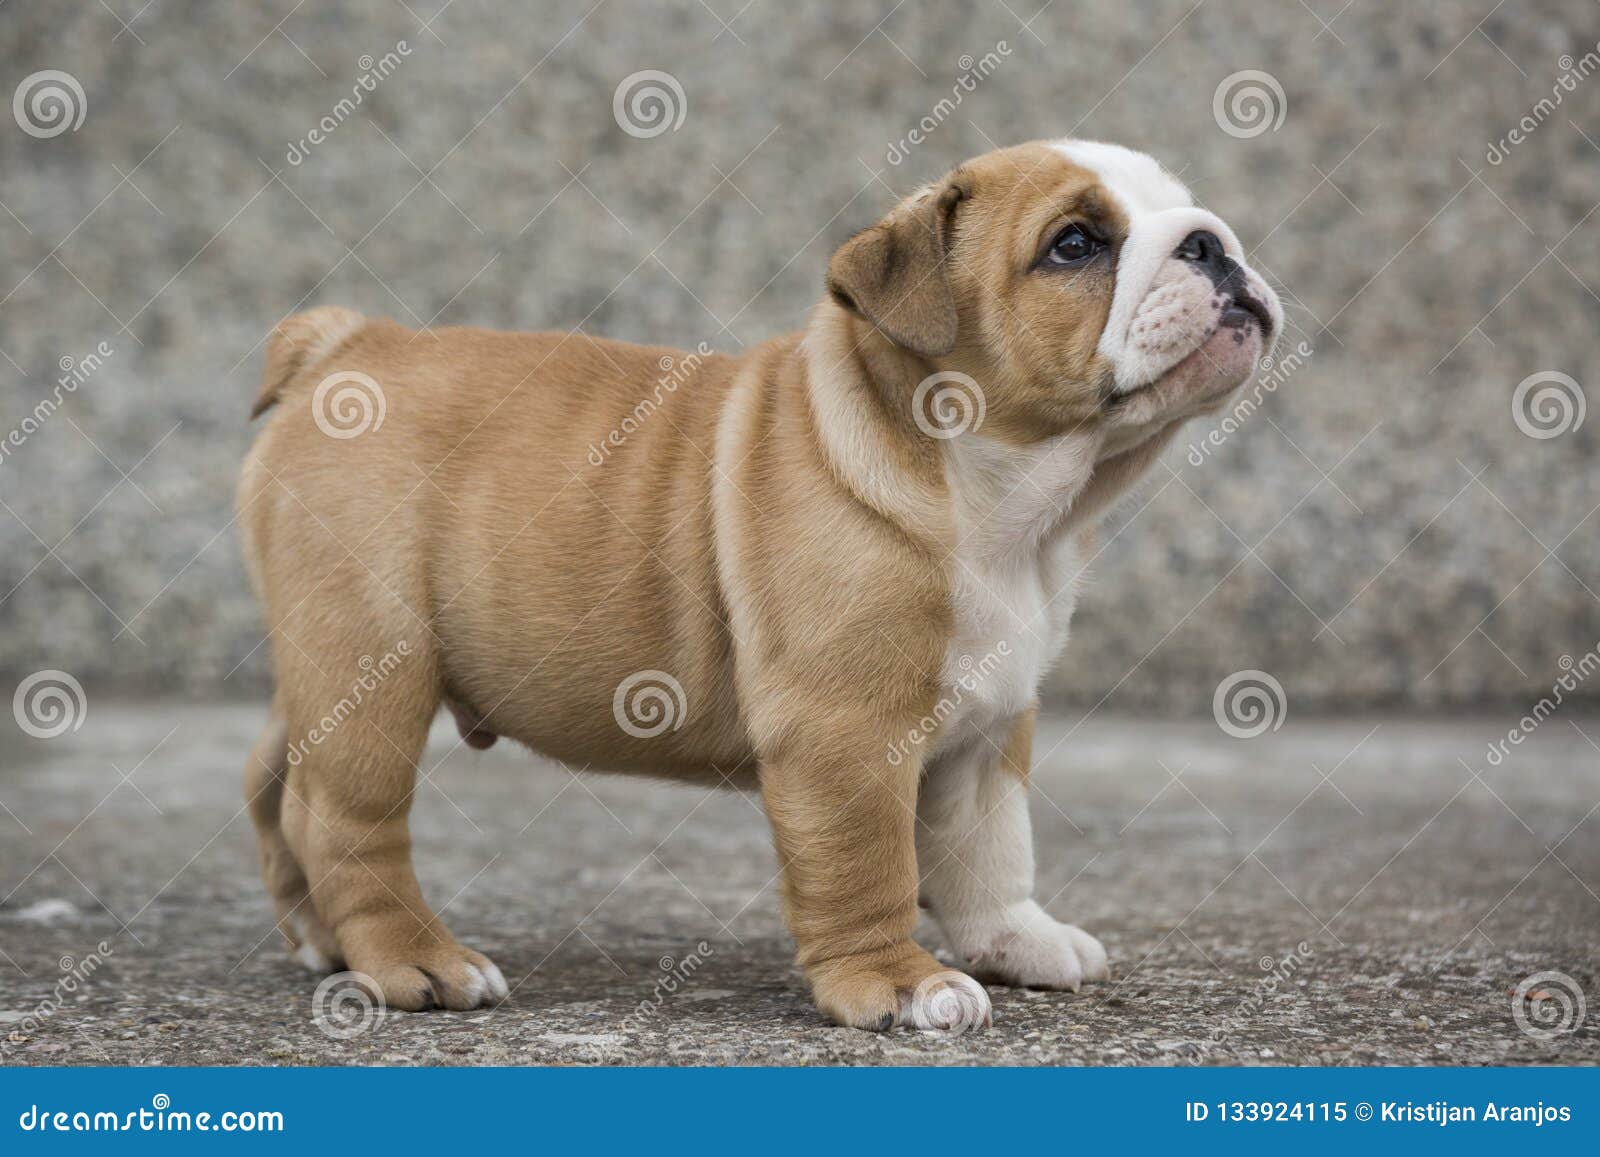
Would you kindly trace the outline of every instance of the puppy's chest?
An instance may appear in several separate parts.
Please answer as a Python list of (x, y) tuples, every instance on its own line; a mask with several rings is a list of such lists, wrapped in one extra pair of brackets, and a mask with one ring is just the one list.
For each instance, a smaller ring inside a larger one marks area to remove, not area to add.
[(1023, 451), (986, 442), (952, 452), (949, 474), (956, 508), (959, 547), (952, 559), (952, 603), (955, 622), (943, 669), (945, 721), (941, 746), (958, 743), (1028, 710), (1035, 703), (1039, 687), (1065, 646), (1076, 596), (1079, 561), (1074, 540), (1066, 534), (1048, 535), (1088, 477), (1091, 458), (1081, 443), (1060, 440)]

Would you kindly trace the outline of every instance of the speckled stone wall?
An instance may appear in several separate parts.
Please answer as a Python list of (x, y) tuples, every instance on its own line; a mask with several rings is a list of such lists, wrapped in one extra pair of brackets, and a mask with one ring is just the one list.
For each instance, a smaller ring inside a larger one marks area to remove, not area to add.
[[(772, 0), (393, 3), (218, 4), (108, 0), (108, 4), (9, 4), (0, 19), (0, 194), (0, 666), (6, 691), (30, 672), (60, 668), (86, 684), (211, 696), (257, 694), (266, 682), (260, 623), (239, 563), (229, 504), (266, 327), (299, 304), (341, 302), (410, 322), (551, 328), (731, 350), (797, 324), (818, 293), (829, 250), (914, 185), (993, 145), (1068, 133), (1127, 142), (1157, 154), (1231, 223), (1284, 294), (1292, 326), (1262, 405), (1225, 432), (1194, 428), (1108, 526), (1055, 691), (1079, 703), (1204, 713), (1225, 677), (1254, 668), (1278, 680), (1291, 711), (1346, 704), (1429, 705), (1535, 697), (1600, 640), (1599, 418), (1578, 419), (1600, 383), (1600, 56), (1600, 10), (1581, 0), (1496, 9), (1485, 3), (1202, 2), (777, 4)], [(623, 81), (649, 69), (670, 108), (631, 107)]]

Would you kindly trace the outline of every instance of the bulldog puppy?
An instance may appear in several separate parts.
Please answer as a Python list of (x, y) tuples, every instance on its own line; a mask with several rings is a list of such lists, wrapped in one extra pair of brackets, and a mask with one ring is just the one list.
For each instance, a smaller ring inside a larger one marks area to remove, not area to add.
[[(777, 847), (784, 914), (818, 1009), (838, 1023), (865, 1029), (970, 1027), (990, 1021), (990, 999), (977, 980), (1069, 991), (1107, 974), (1102, 945), (1037, 903), (1026, 791), (1038, 688), (1065, 645), (1087, 531), (1191, 417), (1217, 407), (1247, 378), (1282, 328), (1281, 307), (1228, 228), (1152, 158), (1114, 145), (1065, 140), (1025, 144), (976, 158), (910, 197), (832, 255), (824, 298), (803, 328), (734, 356), (634, 346), (572, 333), (502, 333), (462, 327), (419, 332), (332, 306), (289, 317), (271, 336), (256, 414), (272, 411), (245, 464), (238, 502), (249, 564), (269, 624), (276, 683), (271, 722), (248, 761), (247, 792), (268, 887), (290, 946), (314, 969), (359, 969), (393, 1009), (468, 1009), (506, 999), (509, 986), (493, 962), (456, 941), (427, 903), (412, 869), (407, 819), (431, 720), (447, 704), (471, 747), (505, 736), (570, 765), (760, 788)], [(921, 896), (967, 973), (947, 969), (913, 940)]]

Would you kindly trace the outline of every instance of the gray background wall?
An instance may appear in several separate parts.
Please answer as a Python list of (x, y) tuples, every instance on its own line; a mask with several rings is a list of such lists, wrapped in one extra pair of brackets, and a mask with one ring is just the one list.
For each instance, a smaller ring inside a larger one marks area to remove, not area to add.
[[(0, 10), (0, 96), (44, 68), (71, 73), (87, 102), (78, 130), (37, 139), (0, 111), (0, 435), (19, 426), (60, 375), (59, 364), (108, 343), (106, 363), (0, 463), (0, 666), (6, 689), (38, 668), (64, 668), (87, 684), (213, 696), (258, 693), (267, 675), (229, 513), (266, 328), (296, 306), (339, 301), (405, 321), (552, 328), (732, 350), (800, 322), (832, 247), (921, 181), (992, 145), (1068, 133), (1136, 144), (1163, 159), (1234, 226), (1284, 292), (1293, 329), (1315, 352), (1244, 426), (1197, 466), (1180, 449), (1116, 518), (1082, 609), (1059, 689), (1079, 702), (1203, 712), (1226, 674), (1254, 666), (1280, 678), (1292, 706), (1433, 704), (1531, 696), (1600, 639), (1598, 415), (1556, 438), (1530, 438), (1512, 419), (1512, 392), (1531, 373), (1560, 370), (1595, 392), (1600, 311), (1600, 77), (1584, 78), (1498, 166), (1484, 156), (1600, 39), (1600, 8), (1586, 0), (1520, 5), (1308, 0), (1308, 5), (1205, 1), (780, 4), (776, 0), (348, 3), (10, 3)], [(682, 126), (646, 140), (626, 134), (612, 114), (618, 82), (644, 68), (672, 73), (687, 101)], [(1265, 70), (1282, 86), (1282, 124), (1254, 136), (1224, 133), (1212, 110), (1218, 84), (1243, 69)], [(355, 86), (364, 53), (378, 58), (404, 40), (411, 54), (298, 166), (285, 153)], [(1011, 54), (899, 165), (885, 155), (999, 41)]]

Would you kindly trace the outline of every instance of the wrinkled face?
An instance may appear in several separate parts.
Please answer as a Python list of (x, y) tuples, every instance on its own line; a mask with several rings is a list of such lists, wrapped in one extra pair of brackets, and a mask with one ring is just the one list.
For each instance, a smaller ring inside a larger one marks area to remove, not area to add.
[(1128, 404), (1129, 396), (1160, 384), (1165, 397), (1190, 401), (1197, 410), (1220, 400), (1249, 377), (1283, 326), (1281, 306), (1268, 284), (1248, 266), (1236, 235), (1219, 217), (1194, 205), (1188, 190), (1150, 157), (1116, 145), (1068, 141), (1026, 145), (981, 157), (957, 172), (970, 174), (970, 195), (957, 207), (949, 253), (964, 350), (951, 352), (981, 364), (1017, 396), (991, 398), (992, 411), (1014, 401), (1011, 417), (1033, 427), (1033, 433)]
[(1248, 266), (1236, 235), (1218, 216), (1195, 206), (1187, 189), (1150, 157), (1119, 146), (1083, 141), (1033, 142), (978, 157), (902, 204), (883, 224), (859, 238), (884, 251), (871, 262), (847, 260), (850, 244), (835, 259), (834, 296), (937, 367), (968, 374), (984, 389), (988, 410), (985, 435), (1022, 443), (1140, 415), (1140, 420), (1185, 417), (1215, 406), (1250, 376), (1283, 327), (1282, 309), (1270, 286)]

